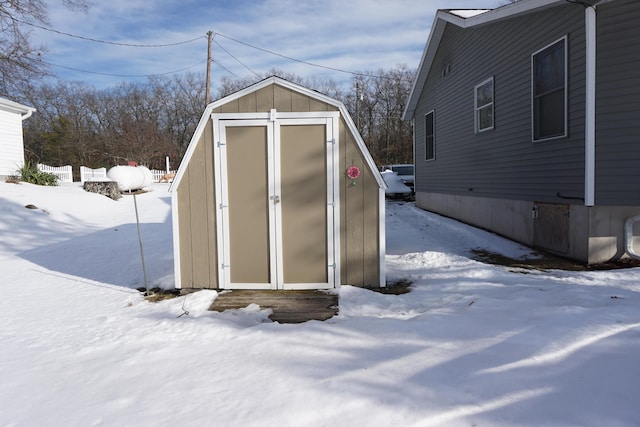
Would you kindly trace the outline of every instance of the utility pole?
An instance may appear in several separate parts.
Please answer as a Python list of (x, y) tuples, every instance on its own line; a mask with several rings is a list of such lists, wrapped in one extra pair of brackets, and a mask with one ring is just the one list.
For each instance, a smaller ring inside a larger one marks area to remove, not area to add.
[(205, 106), (209, 104), (211, 98), (210, 97), (211, 65), (212, 58), (211, 55), (211, 48), (213, 35), (212, 31), (207, 32), (208, 40), (207, 66), (206, 67), (206, 87), (205, 102)]
[(360, 132), (360, 126), (359, 105), (359, 82), (356, 81), (356, 93), (355, 106), (356, 124), (359, 134)]

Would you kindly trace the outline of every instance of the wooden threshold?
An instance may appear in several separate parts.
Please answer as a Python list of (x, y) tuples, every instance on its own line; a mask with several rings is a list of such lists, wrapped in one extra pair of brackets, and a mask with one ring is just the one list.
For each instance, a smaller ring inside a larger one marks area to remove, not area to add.
[(273, 321), (281, 323), (300, 323), (312, 320), (326, 320), (338, 314), (339, 308), (338, 294), (328, 292), (311, 290), (231, 290), (220, 292), (208, 310), (221, 312), (226, 310), (243, 308), (253, 303), (257, 304), (262, 308), (269, 308), (274, 312), (268, 317)]

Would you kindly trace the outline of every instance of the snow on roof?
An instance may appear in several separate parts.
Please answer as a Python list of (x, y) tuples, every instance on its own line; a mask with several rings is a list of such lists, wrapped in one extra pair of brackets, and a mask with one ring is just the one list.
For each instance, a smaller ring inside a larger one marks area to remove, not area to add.
[(446, 12), (457, 16), (463, 18), (468, 18), (476, 16), (489, 11), (493, 9), (461, 9), (459, 10), (446, 10)]

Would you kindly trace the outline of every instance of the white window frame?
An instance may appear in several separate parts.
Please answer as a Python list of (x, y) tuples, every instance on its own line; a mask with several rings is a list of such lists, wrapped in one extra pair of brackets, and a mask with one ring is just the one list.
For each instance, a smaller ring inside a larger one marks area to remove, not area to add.
[[(432, 161), (436, 159), (435, 154), (436, 150), (435, 141), (435, 110), (431, 110), (424, 115), (425, 119), (424, 123), (425, 127), (425, 161)], [(427, 147), (427, 131), (426, 120), (429, 115), (433, 116), (431, 120), (432, 122), (432, 135), (431, 133), (432, 141), (432, 157), (427, 157), (428, 150)]]
[[(531, 56), (531, 137), (533, 142), (557, 139), (566, 137), (568, 134), (568, 53), (568, 36), (565, 35), (535, 52)], [(561, 42), (564, 42), (564, 79), (563, 84), (564, 116), (563, 133), (559, 135), (545, 136), (536, 136), (536, 115), (535, 70), (535, 56)]]
[[(495, 102), (495, 93), (494, 76), (493, 76), (483, 81), (474, 87), (474, 119), (475, 133), (479, 133), (491, 130), (493, 130), (495, 126), (495, 110), (494, 106)], [(491, 101), (478, 107), (478, 90), (489, 83), (491, 83)], [(489, 127), (481, 128), (480, 112), (489, 108), (491, 109), (491, 124)]]

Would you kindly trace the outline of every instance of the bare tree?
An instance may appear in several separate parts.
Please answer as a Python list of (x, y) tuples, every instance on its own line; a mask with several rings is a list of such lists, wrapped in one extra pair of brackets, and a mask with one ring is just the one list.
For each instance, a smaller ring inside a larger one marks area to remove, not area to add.
[(164, 169), (166, 155), (170, 157), (176, 166), (183, 155), (199, 121), (204, 101), (203, 84), (204, 76), (192, 74), (172, 78), (164, 77), (154, 77), (143, 83), (123, 83), (113, 88), (99, 91), (92, 87), (78, 82), (60, 82), (54, 85), (43, 84), (35, 87), (27, 95), (27, 101), (39, 111), (24, 124), (24, 143), (26, 156), (29, 161), (45, 163), (56, 166), (70, 164), (77, 170), (79, 166), (108, 167), (131, 160), (156, 169)]
[[(78, 166), (109, 167), (132, 160), (155, 169), (163, 169), (166, 155), (177, 165), (184, 154), (202, 114), (204, 76), (196, 73), (172, 77), (153, 77), (142, 83), (122, 83), (112, 88), (101, 90), (79, 82), (63, 82), (37, 85), (25, 95), (28, 102), (39, 112), (24, 124), (25, 157), (30, 161), (51, 164), (55, 166), (70, 164), (78, 171)], [(349, 93), (330, 79), (314, 78), (306, 79), (274, 69), (265, 75), (278, 75), (290, 81), (318, 91), (341, 101), (346, 105), (375, 161), (379, 164), (412, 162), (412, 137), (410, 123), (402, 121), (401, 117), (414, 73), (404, 65), (388, 70), (358, 74), (353, 78), (354, 88), (358, 85), (358, 90)], [(263, 78), (262, 75), (244, 79), (223, 81), (219, 91), (220, 96), (237, 91)]]
[(26, 159), (32, 163), (41, 162), (56, 166), (70, 164), (76, 168), (81, 165), (95, 167), (102, 166), (102, 158), (103, 148), (99, 145), (98, 128), (95, 112), (99, 94), (94, 88), (78, 82), (36, 86), (26, 95), (27, 102), (39, 111), (28, 121), (24, 123), (24, 146)]
[(205, 95), (202, 89), (205, 79), (204, 75), (188, 73), (182, 76), (176, 76), (172, 79), (162, 78), (152, 78), (154, 96), (161, 100), (164, 107), (161, 121), (164, 127), (164, 132), (170, 135), (171, 139), (177, 150), (180, 157), (184, 154), (201, 116)]
[[(12, 95), (33, 79), (41, 77), (47, 74), (47, 65), (41, 60), (46, 48), (40, 46), (33, 46), (29, 39), (31, 24), (48, 24), (46, 2), (42, 0), (0, 0), (0, 95)], [(88, 4), (87, 0), (63, 0), (64, 5), (73, 10), (81, 10), (86, 11)]]
[(415, 73), (403, 65), (399, 65), (392, 69), (358, 73), (353, 79), (354, 92), (346, 96), (344, 101), (352, 116), (364, 141), (377, 164), (404, 163), (409, 163), (413, 162), (412, 137), (412, 130), (409, 122), (403, 121), (401, 117), (410, 91), (413, 78)]

